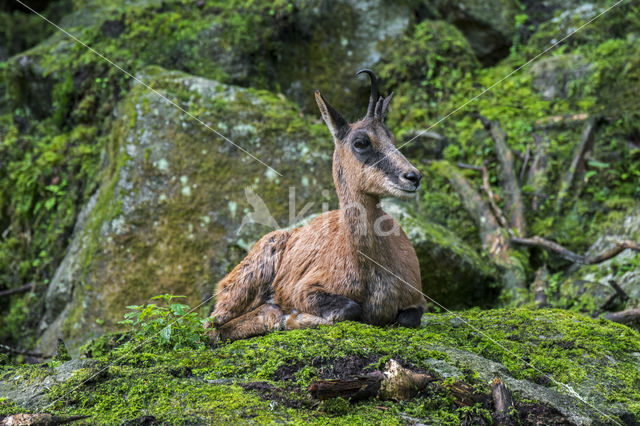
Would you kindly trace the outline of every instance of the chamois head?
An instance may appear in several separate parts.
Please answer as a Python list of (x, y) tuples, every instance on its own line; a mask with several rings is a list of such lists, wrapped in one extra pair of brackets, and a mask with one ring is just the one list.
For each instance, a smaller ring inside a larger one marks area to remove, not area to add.
[(334, 182), (339, 193), (343, 191), (359, 193), (382, 197), (411, 197), (418, 191), (422, 174), (395, 148), (395, 139), (384, 123), (384, 119), (393, 93), (386, 97), (380, 96), (375, 75), (371, 70), (363, 69), (355, 74), (367, 73), (371, 81), (371, 93), (367, 113), (364, 118), (354, 123), (348, 123), (323, 97), (319, 91), (315, 90), (315, 97), (323, 118), (334, 138), (335, 146), (333, 161), (333, 172)]

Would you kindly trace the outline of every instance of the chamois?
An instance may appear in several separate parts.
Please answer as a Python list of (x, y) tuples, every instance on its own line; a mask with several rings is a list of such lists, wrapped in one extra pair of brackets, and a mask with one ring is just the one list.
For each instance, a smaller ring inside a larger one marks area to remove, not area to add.
[(420, 291), (421, 285), (419, 262), (409, 239), (393, 219), (384, 212), (379, 203), (382, 197), (406, 198), (415, 195), (420, 185), (421, 174), (395, 147), (395, 138), (383, 122), (393, 94), (385, 98), (379, 95), (376, 78), (372, 70), (364, 69), (355, 74), (367, 73), (372, 84), (366, 116), (359, 121), (350, 124), (315, 90), (315, 98), (322, 116), (334, 139), (333, 178), (339, 200), (339, 209), (322, 214), (306, 225), (289, 231), (277, 230), (262, 237), (236, 267), (217, 284), (216, 305), (205, 328), (216, 326), (209, 331), (210, 339), (236, 340), (274, 331), (308, 327), (348, 320), (355, 320), (376, 325), (395, 324), (408, 327), (418, 327), (427, 302)]

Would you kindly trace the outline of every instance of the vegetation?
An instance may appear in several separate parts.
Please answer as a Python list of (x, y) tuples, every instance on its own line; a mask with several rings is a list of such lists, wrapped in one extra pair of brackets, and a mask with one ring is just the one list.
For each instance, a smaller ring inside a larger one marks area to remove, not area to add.
[[(0, 416), (29, 409), (2, 395), (16, 386), (27, 394), (45, 380), (63, 376), (45, 395), (56, 415), (89, 415), (96, 424), (152, 417), (166, 423), (233, 421), (320, 423), (374, 422), (489, 423), (493, 417), (488, 372), (498, 363), (514, 388), (519, 416), (557, 406), (570, 389), (625, 423), (640, 417), (637, 332), (595, 317), (640, 306), (640, 252), (630, 250), (597, 265), (580, 265), (542, 247), (512, 245), (508, 238), (539, 236), (577, 253), (601, 254), (622, 238), (640, 242), (640, 97), (640, 5), (625, 1), (582, 29), (582, 25), (610, 6), (610, 2), (544, 2), (488, 0), (374, 2), (365, 6), (339, 0), (330, 9), (317, 1), (51, 0), (32, 6), (113, 63), (108, 62), (18, 5), (0, 5), (0, 309), (0, 343), (13, 351), (0, 354)], [(290, 186), (302, 216), (337, 206), (330, 173), (331, 143), (311, 96), (315, 87), (350, 120), (362, 116), (368, 86), (353, 73), (364, 65), (377, 71), (384, 93), (395, 91), (388, 122), (401, 150), (425, 175), (418, 200), (400, 204), (401, 222), (420, 258), (424, 291), (447, 308), (472, 310), (449, 313), (433, 304), (419, 331), (350, 324), (267, 336), (208, 348), (200, 324), (212, 306), (213, 284), (239, 262), (254, 241), (270, 229), (264, 224), (242, 224), (243, 217), (252, 211), (245, 190), (259, 194), (280, 226), (290, 220)], [(390, 357), (413, 369), (434, 373), (439, 383), (410, 401), (314, 401), (305, 390), (315, 380), (357, 374), (381, 368)], [(489, 246), (452, 175), (461, 178), (486, 203), (511, 217), (500, 154), (479, 116), (500, 124), (506, 135), (524, 211), (526, 236), (512, 226), (499, 226), (503, 245)], [(449, 386), (457, 380), (471, 387), (480, 399), (461, 405)], [(208, 129), (225, 135), (276, 170), (266, 168)], [(33, 357), (54, 355), (61, 336), (74, 360)], [(514, 271), (523, 285), (518, 299), (505, 294)], [(588, 123), (595, 125), (584, 156), (577, 153)], [(559, 397), (552, 403), (529, 396), (546, 390)], [(606, 423), (610, 421), (582, 406), (577, 413)], [(536, 310), (540, 293), (549, 309)], [(470, 353), (482, 357), (484, 364), (472, 362)], [(567, 35), (561, 44), (537, 56)], [(21, 363), (48, 360), (35, 366)]]

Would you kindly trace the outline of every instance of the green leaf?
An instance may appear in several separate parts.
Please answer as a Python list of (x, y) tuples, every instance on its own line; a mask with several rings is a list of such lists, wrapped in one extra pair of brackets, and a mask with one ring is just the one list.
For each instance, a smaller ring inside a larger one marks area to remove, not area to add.
[(597, 168), (604, 169), (609, 168), (609, 164), (595, 160), (589, 160), (587, 163), (589, 166)]

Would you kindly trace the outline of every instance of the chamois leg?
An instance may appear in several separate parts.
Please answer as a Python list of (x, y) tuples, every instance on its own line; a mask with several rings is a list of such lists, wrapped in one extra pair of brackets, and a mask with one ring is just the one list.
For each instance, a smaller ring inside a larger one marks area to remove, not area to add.
[(351, 320), (356, 320), (360, 319), (362, 310), (361, 306), (353, 300), (347, 297), (339, 295), (327, 293), (323, 291), (315, 291), (309, 293), (307, 301), (307, 312), (311, 314), (324, 318), (332, 323), (340, 321)]
[(211, 330), (209, 334), (212, 344), (217, 340), (225, 341), (229, 340), (233, 341), (237, 340), (265, 334), (279, 327), (283, 318), (283, 312), (277, 305), (267, 303), (257, 308), (220, 326), (216, 329)]
[(308, 293), (306, 300), (305, 312), (299, 313), (294, 312), (283, 317), (283, 328), (287, 330), (315, 327), (319, 325), (330, 325), (336, 322), (348, 320), (356, 320), (360, 319), (361, 313), (361, 309), (360, 305), (351, 299), (344, 296), (326, 293), (326, 292), (316, 290)]
[(399, 311), (396, 321), (397, 325), (404, 327), (416, 328), (420, 326), (421, 322), (421, 318), (424, 312), (424, 308), (420, 306), (418, 307), (413, 307), (409, 308)]
[[(255, 244), (245, 258), (226, 276), (217, 284), (215, 308), (211, 315), (210, 323), (220, 326), (246, 313), (250, 312), (264, 304), (271, 296), (272, 290), (271, 286), (274, 278), (289, 236), (288, 231), (275, 231), (266, 235)], [(209, 323), (204, 328), (208, 328)]]

